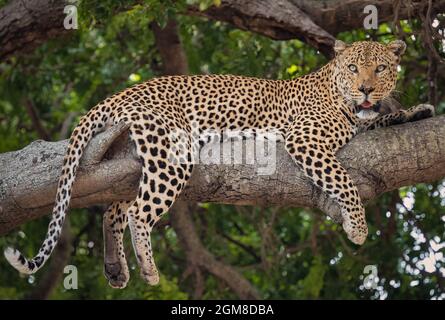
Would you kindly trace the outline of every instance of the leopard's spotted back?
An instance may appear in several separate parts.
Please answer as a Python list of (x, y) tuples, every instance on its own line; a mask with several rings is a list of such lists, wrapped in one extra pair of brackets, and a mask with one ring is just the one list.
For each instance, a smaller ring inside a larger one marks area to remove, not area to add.
[(206, 75), (204, 76), (171, 76), (157, 78), (130, 88), (106, 100), (105, 103), (113, 107), (119, 105), (112, 111), (112, 116), (116, 121), (129, 119), (138, 120), (147, 114), (161, 115), (169, 127), (187, 129), (194, 123), (200, 130), (215, 129), (240, 129), (274, 127), (284, 127), (288, 120), (289, 108), (284, 102), (282, 93), (284, 85), (282, 81), (277, 81), (228, 75)]

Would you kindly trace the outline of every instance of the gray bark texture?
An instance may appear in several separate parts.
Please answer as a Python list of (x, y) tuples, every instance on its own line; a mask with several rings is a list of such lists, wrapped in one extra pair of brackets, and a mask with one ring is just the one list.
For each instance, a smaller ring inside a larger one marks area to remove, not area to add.
[(67, 4), (70, 4), (68, 0), (16, 0), (10, 2), (0, 9), (0, 61), (18, 52), (24, 52), (29, 51), (51, 38), (58, 37), (70, 33), (63, 27), (63, 22), (65, 17), (64, 8)]
[[(201, 16), (230, 23), (239, 28), (255, 32), (277, 40), (299, 39), (313, 46), (330, 58), (333, 54), (332, 49), (335, 35), (343, 31), (363, 28), (363, 20), (366, 15), (363, 11), (366, 5), (375, 5), (378, 10), (378, 19), (379, 23), (405, 19), (416, 18), (427, 11), (429, 1), (423, 0), (404, 1), (400, 0), (275, 0), (222, 0), (220, 6), (213, 6), (204, 11), (192, 6), (187, 9), (185, 14)], [(63, 21), (66, 16), (63, 9), (69, 0), (13, 0), (0, 9), (0, 61), (18, 53), (31, 50), (46, 40), (75, 32), (75, 30), (64, 30)], [(445, 0), (434, 0), (432, 4), (432, 12), (445, 12)], [(129, 7), (122, 6), (121, 10), (125, 10)]]
[[(445, 115), (417, 122), (361, 133), (337, 153), (338, 158), (351, 175), (357, 186), (363, 200), (369, 200), (383, 193), (400, 187), (422, 182), (431, 182), (445, 177)], [(337, 207), (306, 179), (285, 151), (283, 143), (278, 143), (276, 150), (276, 171), (269, 175), (258, 175), (259, 164), (197, 164), (190, 182), (179, 199), (202, 202), (214, 202), (241, 205), (271, 206), (275, 205), (319, 208), (328, 214), (336, 221), (341, 221)], [(21, 150), (0, 154), (0, 235), (5, 233), (25, 222), (51, 212), (67, 141), (49, 142), (38, 140)], [(118, 125), (94, 137), (87, 148), (74, 185), (71, 207), (86, 207), (90, 205), (134, 198), (139, 180), (141, 167), (126, 133), (126, 126)], [(221, 148), (226, 148), (230, 141), (225, 141)]]
[[(368, 5), (375, 5), (378, 11), (378, 23), (398, 21), (404, 19), (417, 18), (428, 9), (428, 1), (374, 0), (326, 0), (322, 1), (306, 0), (246, 0), (242, 1), (234, 0), (222, 0), (220, 6), (213, 6), (202, 12), (194, 6), (188, 9), (189, 14), (227, 22), (241, 29), (252, 31), (277, 40), (299, 39), (311, 45), (328, 57), (333, 57), (334, 36), (341, 32), (362, 28), (364, 19), (367, 15), (363, 9)], [(445, 12), (445, 1), (437, 0), (432, 3), (431, 11), (436, 12)]]

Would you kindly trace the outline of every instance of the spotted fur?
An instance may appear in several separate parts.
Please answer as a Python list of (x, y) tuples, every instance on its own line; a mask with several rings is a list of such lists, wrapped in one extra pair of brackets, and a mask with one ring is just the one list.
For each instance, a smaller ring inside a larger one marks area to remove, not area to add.
[[(142, 164), (142, 170), (138, 193), (134, 201), (113, 203), (104, 215), (105, 255), (105, 273), (112, 287), (124, 288), (128, 280), (128, 268), (126, 264), (122, 237), (127, 224), (130, 228), (132, 241), (142, 276), (149, 284), (156, 284), (159, 279), (152, 252), (150, 234), (155, 224), (172, 205), (185, 186), (193, 171), (192, 123), (198, 124), (200, 131), (211, 129), (220, 130), (276, 129), (284, 137), (286, 150), (309, 179), (340, 205), (343, 219), (343, 228), (352, 242), (362, 245), (368, 233), (364, 209), (356, 187), (349, 175), (335, 157), (336, 151), (353, 138), (358, 132), (432, 116), (434, 111), (431, 106), (426, 105), (384, 116), (372, 116), (362, 120), (357, 116), (364, 108), (377, 105), (388, 96), (395, 87), (397, 75), (397, 65), (406, 46), (402, 41), (395, 41), (387, 45), (374, 42), (357, 42), (349, 45), (337, 40), (335, 47), (336, 58), (317, 71), (293, 80), (270, 80), (228, 75), (174, 76), (156, 78), (125, 90), (101, 102), (85, 115), (73, 131), (65, 157), (57, 191), (56, 202), (46, 238), (36, 257), (29, 261), (17, 251), (9, 248), (5, 252), (8, 261), (21, 272), (29, 274), (38, 270), (47, 260), (58, 240), (69, 202), (77, 168), (84, 149), (92, 137), (107, 126), (123, 122), (130, 124), (130, 136), (135, 145)], [(179, 144), (185, 152), (181, 153), (174, 149), (171, 133), (178, 129), (186, 133)]]

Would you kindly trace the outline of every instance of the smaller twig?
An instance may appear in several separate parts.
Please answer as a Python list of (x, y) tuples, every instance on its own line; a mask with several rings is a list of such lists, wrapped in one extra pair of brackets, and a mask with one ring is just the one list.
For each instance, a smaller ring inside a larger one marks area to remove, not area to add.
[(395, 29), (397, 35), (399, 39), (403, 39), (405, 34), (401, 25), (399, 17), (401, 6), (402, 1), (400, 0), (396, 0), (393, 2), (393, 6), (394, 18), (392, 23)]
[(193, 297), (196, 300), (200, 300), (202, 297), (205, 289), (205, 285), (204, 278), (202, 274), (202, 271), (199, 267), (195, 272), (195, 283)]
[(191, 214), (193, 210), (193, 205), (181, 201), (177, 201), (172, 209), (170, 213), (170, 219), (173, 227), (179, 239), (180, 244), (187, 255), (188, 267), (190, 271), (186, 272), (189, 276), (193, 271), (193, 266), (198, 266), (214, 276), (223, 282), (242, 299), (257, 299), (260, 297), (258, 293), (251, 283), (240, 274), (233, 266), (226, 264), (219, 260), (205, 248), (197, 234)]
[(285, 249), (281, 252), (279, 253), (279, 257), (281, 257), (285, 256), (289, 254), (289, 255), (297, 253), (305, 249), (310, 248), (311, 245), (310, 241), (304, 241), (306, 242), (302, 242), (295, 245), (285, 247)]
[(271, 255), (277, 255), (277, 248), (280, 246), (276, 244), (279, 241), (275, 235), (273, 228), (276, 221), (277, 214), (281, 208), (278, 206), (270, 209), (271, 213), (269, 220), (267, 222), (266, 208), (262, 207), (260, 209), (260, 217), (257, 224), (259, 233), (261, 234), (261, 260), (263, 268), (266, 272), (270, 270), (273, 265), (271, 261), (276, 259), (270, 258)]
[[(60, 109), (60, 108), (63, 104), (62, 103), (63, 98), (65, 98), (68, 94), (69, 90), (70, 92), (74, 86), (74, 82), (70, 81), (71, 82), (66, 83), (63, 90), (56, 99), (53, 104), (55, 110)], [(56, 68), (53, 65), (51, 69), (53, 70)], [(62, 68), (62, 66), (59, 67)]]
[(317, 256), (319, 251), (318, 248), (318, 243), (317, 239), (319, 228), (320, 222), (319, 217), (317, 214), (313, 213), (312, 215), (314, 218), (312, 225), (310, 236), (311, 249), (314, 256)]
[(61, 129), (60, 127), (59, 138), (62, 139), (66, 139), (69, 137), (70, 131), (70, 126), (74, 119), (78, 114), (77, 112), (69, 112), (62, 124)]
[(50, 141), (51, 139), (50, 135), (46, 129), (42, 124), (40, 118), (39, 118), (37, 110), (33, 102), (29, 99), (25, 99), (24, 104), (27, 112), (31, 120), (34, 129), (42, 140)]
[(217, 233), (223, 237), (225, 239), (239, 247), (254, 258), (256, 262), (260, 262), (261, 260), (261, 258), (256, 254), (255, 249), (251, 246), (244, 244), (241, 242), (233, 238), (221, 231), (217, 230)]

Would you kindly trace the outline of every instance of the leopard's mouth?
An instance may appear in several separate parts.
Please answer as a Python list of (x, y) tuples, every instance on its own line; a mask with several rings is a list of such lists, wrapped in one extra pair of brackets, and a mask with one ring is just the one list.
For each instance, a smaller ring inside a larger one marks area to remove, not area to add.
[(366, 100), (361, 104), (359, 106), (363, 109), (368, 109), (372, 107), (373, 105), (370, 101)]
[(362, 104), (356, 104), (358, 110), (357, 111), (357, 112), (365, 110), (371, 110), (369, 111), (379, 112), (381, 106), (381, 102), (379, 101), (373, 103), (368, 100), (366, 100), (361, 103)]

